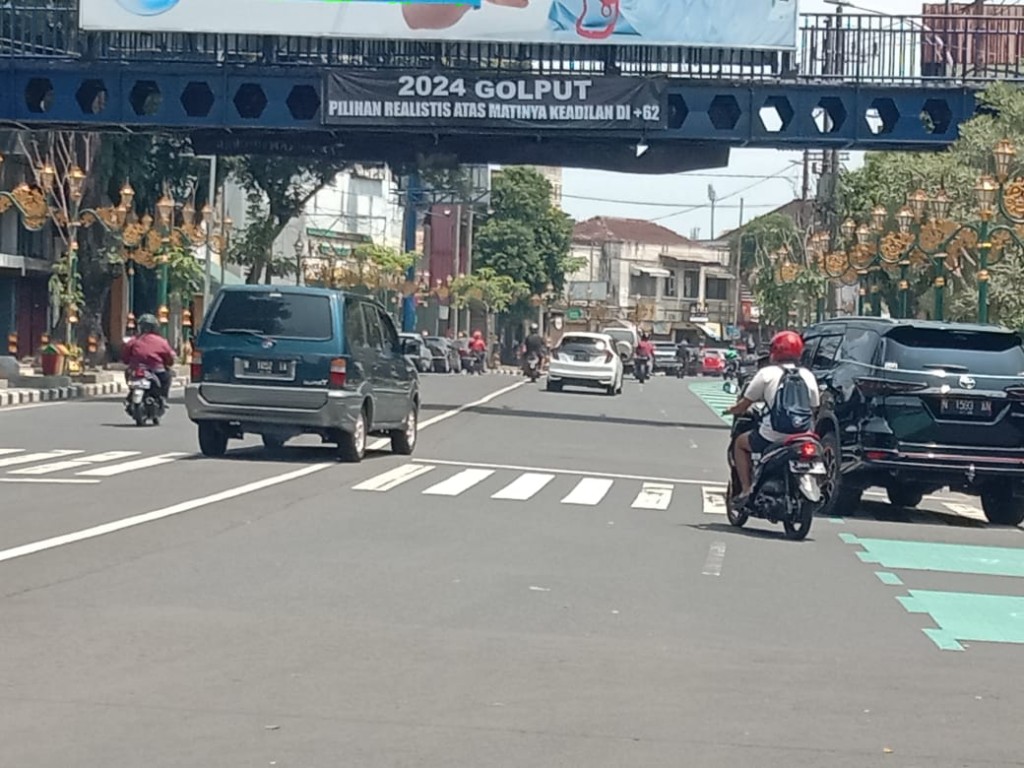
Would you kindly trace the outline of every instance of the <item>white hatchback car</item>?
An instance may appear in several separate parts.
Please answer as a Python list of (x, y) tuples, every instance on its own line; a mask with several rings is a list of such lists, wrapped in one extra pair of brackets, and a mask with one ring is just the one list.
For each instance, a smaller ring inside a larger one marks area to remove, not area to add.
[(571, 332), (563, 336), (559, 344), (552, 352), (547, 374), (547, 390), (560, 392), (564, 386), (597, 387), (605, 389), (610, 396), (622, 393), (624, 372), (623, 363), (616, 349), (614, 340), (605, 333)]

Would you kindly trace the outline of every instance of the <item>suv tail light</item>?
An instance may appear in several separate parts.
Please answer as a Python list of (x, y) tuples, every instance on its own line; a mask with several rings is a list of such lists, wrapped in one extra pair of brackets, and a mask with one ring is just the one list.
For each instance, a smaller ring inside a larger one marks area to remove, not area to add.
[(343, 358), (339, 358), (331, 361), (329, 379), (329, 386), (333, 389), (339, 389), (344, 387), (346, 383), (347, 373), (347, 361)]
[(192, 352), (192, 359), (190, 369), (190, 378), (192, 383), (201, 382), (203, 373), (202, 358), (201, 350), (195, 349)]
[(1015, 400), (1024, 400), (1024, 386), (1011, 386), (1004, 390), (1008, 398)]
[(903, 394), (927, 389), (927, 384), (916, 382), (902, 381), (870, 377), (856, 378), (856, 386), (865, 398), (881, 397), (889, 395)]
[(605, 357), (605, 363), (607, 364), (612, 362), (615, 357), (614, 353), (610, 351), (607, 351)]

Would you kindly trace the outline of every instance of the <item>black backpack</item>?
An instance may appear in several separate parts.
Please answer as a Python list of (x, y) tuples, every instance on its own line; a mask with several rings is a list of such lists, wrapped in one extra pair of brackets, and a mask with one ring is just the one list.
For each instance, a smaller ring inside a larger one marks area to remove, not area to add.
[(811, 406), (808, 386), (797, 367), (793, 366), (784, 366), (782, 379), (773, 402), (770, 407), (770, 421), (772, 429), (776, 432), (789, 435), (811, 432), (813, 424), (813, 410)]

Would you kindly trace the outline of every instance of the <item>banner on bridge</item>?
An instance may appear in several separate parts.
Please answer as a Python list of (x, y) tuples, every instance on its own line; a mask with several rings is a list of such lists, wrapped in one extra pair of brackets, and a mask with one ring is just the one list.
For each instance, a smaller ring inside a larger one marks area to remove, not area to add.
[(282, 35), (287, 36), (534, 43), (645, 45), (782, 50), (795, 50), (797, 34), (797, 0), (527, 0), (521, 5), (493, 0), (342, 0), (79, 0), (81, 28), (88, 30)]
[(324, 91), (325, 101), (322, 112), (325, 125), (376, 128), (510, 129), (580, 129), (629, 130), (664, 128), (666, 120), (664, 104), (665, 80), (658, 78), (600, 76), (593, 77), (508, 75), (491, 77), (466, 73), (425, 73), (405, 74), (378, 72), (329, 73)]

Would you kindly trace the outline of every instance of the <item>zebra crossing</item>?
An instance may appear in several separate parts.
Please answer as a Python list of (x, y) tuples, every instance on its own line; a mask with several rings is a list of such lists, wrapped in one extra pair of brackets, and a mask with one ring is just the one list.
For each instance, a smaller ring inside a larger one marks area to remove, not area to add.
[(170, 464), (190, 454), (178, 452), (172, 452), (155, 455), (144, 455), (142, 451), (121, 450), (90, 453), (84, 450), (63, 449), (32, 450), (17, 448), (0, 448), (0, 483), (62, 483), (95, 484), (105, 479), (150, 469)]
[[(504, 469), (468, 467), (453, 472), (454, 467), (441, 467), (427, 463), (409, 463), (397, 467), (363, 481), (351, 487), (353, 491), (383, 493), (421, 479), (419, 486), (421, 495), (439, 497), (457, 497), (485, 485), (488, 498), (498, 501), (527, 502), (539, 496), (549, 489), (560, 504), (578, 507), (596, 507), (607, 499), (618, 479), (594, 473), (528, 470), (510, 472)], [(628, 480), (633, 486), (638, 486), (631, 505), (632, 509), (662, 511), (669, 509), (676, 486), (671, 483), (653, 480)]]
[[(455, 498), (470, 494), (500, 502), (525, 502), (538, 499), (571, 507), (594, 507), (624, 498), (632, 499), (628, 506), (633, 510), (691, 512), (695, 506), (695, 495), (681, 490), (688, 487), (698, 491), (701, 513), (713, 517), (726, 515), (726, 485), (688, 480), (612, 475), (571, 470), (548, 470), (523, 467), (479, 466), (461, 466), (453, 463), (419, 460), (398, 466), (359, 482), (351, 487), (355, 492), (386, 493), (402, 487), (410, 488), (424, 497)], [(945, 522), (952, 525), (961, 520), (977, 523), (986, 522), (981, 509), (965, 502), (971, 500), (955, 501), (942, 495), (926, 498), (924, 509), (902, 510), (889, 506), (867, 505), (858, 516), (885, 521), (912, 522)], [(885, 501), (885, 493), (867, 491), (865, 501)], [(626, 486), (626, 495), (611, 493), (619, 482)]]

